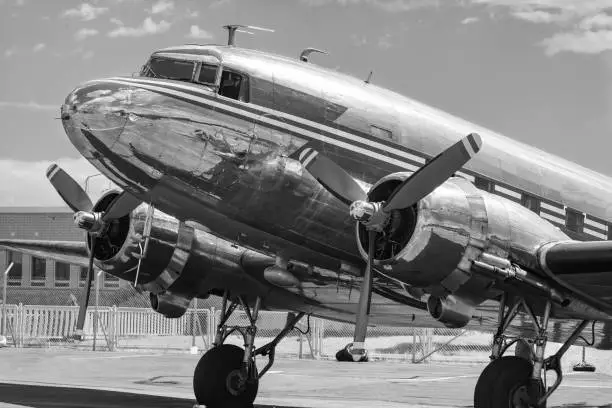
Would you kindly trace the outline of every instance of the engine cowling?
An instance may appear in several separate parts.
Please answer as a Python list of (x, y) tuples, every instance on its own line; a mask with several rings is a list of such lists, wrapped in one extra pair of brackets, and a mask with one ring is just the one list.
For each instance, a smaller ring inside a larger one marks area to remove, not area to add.
[[(567, 238), (559, 229), (526, 208), (509, 200), (478, 189), (469, 181), (461, 177), (452, 177), (412, 207), (393, 211), (382, 234), (378, 234), (374, 262), (385, 273), (414, 287), (422, 288), (433, 297), (432, 304), (440, 313), (431, 314), (445, 324), (455, 327), (470, 314), (469, 310), (488, 298), (491, 281), (471, 272), (472, 262), (485, 253), (520, 262), (524, 265), (536, 264), (535, 250), (544, 243)], [(371, 188), (368, 199), (375, 202), (385, 201), (398, 185), (410, 175), (409, 173), (394, 173), (382, 179)], [(361, 223), (356, 223), (359, 252), (367, 260), (368, 232)], [(460, 304), (463, 316), (451, 316), (443, 306), (450, 303)], [(453, 302), (445, 300), (451, 293), (454, 297)]]
[[(274, 265), (274, 259), (224, 240), (192, 225), (188, 224), (158, 210), (153, 210), (146, 204), (141, 204), (128, 215), (112, 222), (106, 234), (96, 242), (94, 257), (95, 263), (98, 268), (121, 279), (136, 283), (140, 289), (151, 292), (151, 304), (154, 310), (168, 317), (179, 317), (183, 315), (194, 297), (207, 293), (215, 287), (229, 284), (238, 288), (245, 285), (243, 268), (248, 267), (247, 263), (261, 263), (265, 265)], [(104, 211), (119, 193), (110, 191), (93, 206), (96, 212)], [(149, 240), (147, 251), (143, 254), (148, 216), (150, 225)], [(141, 261), (140, 269), (136, 278), (139, 260)], [(91, 241), (88, 236), (88, 245), (91, 251)], [(214, 271), (220, 271), (223, 273), (209, 273)]]

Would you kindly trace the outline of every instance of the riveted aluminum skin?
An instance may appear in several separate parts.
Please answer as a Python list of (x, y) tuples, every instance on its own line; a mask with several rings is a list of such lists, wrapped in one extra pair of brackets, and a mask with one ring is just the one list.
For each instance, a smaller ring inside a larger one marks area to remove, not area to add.
[[(416, 210), (416, 223), (407, 244), (390, 259), (375, 259), (375, 264), (390, 276), (413, 286), (425, 288), (427, 292), (442, 297), (452, 293), (472, 305), (479, 304), (496, 293), (490, 290), (492, 280), (471, 272), (472, 261), (476, 260), (484, 253), (533, 265), (536, 260), (536, 249), (544, 243), (568, 238), (564, 234), (529, 210), (510, 201), (477, 189), (465, 179), (454, 177), (440, 186), (418, 203)], [(383, 179), (372, 187), (371, 194), (384, 187), (384, 183), (392, 183), (406, 178), (407, 174), (397, 173)], [(357, 225), (357, 235), (361, 255), (367, 260), (366, 248), (363, 241), (363, 226)]]

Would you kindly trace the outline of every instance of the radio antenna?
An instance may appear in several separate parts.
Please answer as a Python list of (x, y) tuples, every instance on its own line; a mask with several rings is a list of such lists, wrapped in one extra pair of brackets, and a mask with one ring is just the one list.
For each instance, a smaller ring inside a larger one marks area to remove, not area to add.
[(301, 52), (299, 57), (300, 61), (304, 62), (308, 62), (309, 60), (309, 55), (312, 53), (319, 53), (327, 55), (329, 55), (330, 54), (326, 51), (310, 47), (305, 49)]
[(275, 32), (275, 30), (267, 28), (255, 26), (235, 24), (229, 24), (222, 27), (228, 30), (228, 41), (227, 46), (235, 46), (235, 33), (238, 32), (254, 35), (254, 33), (249, 31), (243, 30), (244, 28), (258, 31)]

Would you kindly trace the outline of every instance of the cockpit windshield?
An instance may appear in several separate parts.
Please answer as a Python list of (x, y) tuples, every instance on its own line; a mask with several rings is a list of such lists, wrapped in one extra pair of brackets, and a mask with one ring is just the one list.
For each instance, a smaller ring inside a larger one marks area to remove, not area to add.
[(165, 58), (153, 57), (149, 61), (145, 66), (141, 74), (142, 76), (160, 78), (184, 81), (191, 81), (192, 79), (196, 64), (194, 61), (177, 60)]

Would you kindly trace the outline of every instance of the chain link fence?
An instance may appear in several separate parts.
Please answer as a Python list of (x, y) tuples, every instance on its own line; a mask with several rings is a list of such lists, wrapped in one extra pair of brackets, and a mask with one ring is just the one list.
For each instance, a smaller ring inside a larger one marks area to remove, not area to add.
[[(129, 285), (122, 285), (118, 288), (93, 290), (91, 305), (87, 312), (83, 340), (73, 339), (78, 312), (79, 288), (54, 291), (43, 300), (53, 304), (39, 305), (26, 303), (28, 297), (23, 288), (17, 288), (23, 302), (15, 304), (8, 302), (0, 308), (0, 329), (7, 347), (30, 347), (63, 348), (104, 351), (202, 352), (212, 347), (220, 314), (220, 299), (214, 297), (204, 300), (194, 300), (185, 315), (177, 319), (168, 319), (151, 309), (148, 294), (139, 292)], [(490, 333), (474, 332), (457, 329), (376, 326), (368, 329), (367, 346), (370, 359), (398, 360), (416, 362), (486, 362), (490, 353), (492, 337)], [(316, 318), (304, 318), (277, 346), (277, 356), (316, 359), (334, 359), (337, 352), (352, 341), (354, 325)], [(272, 340), (285, 326), (288, 316), (286, 312), (261, 311), (257, 323), (256, 346), (261, 346)], [(248, 317), (238, 308), (227, 322), (231, 326), (248, 326)], [(242, 335), (235, 330), (225, 342), (243, 346)], [(40, 301), (42, 295), (31, 292), (33, 301)], [(12, 296), (4, 295), (10, 301)]]

